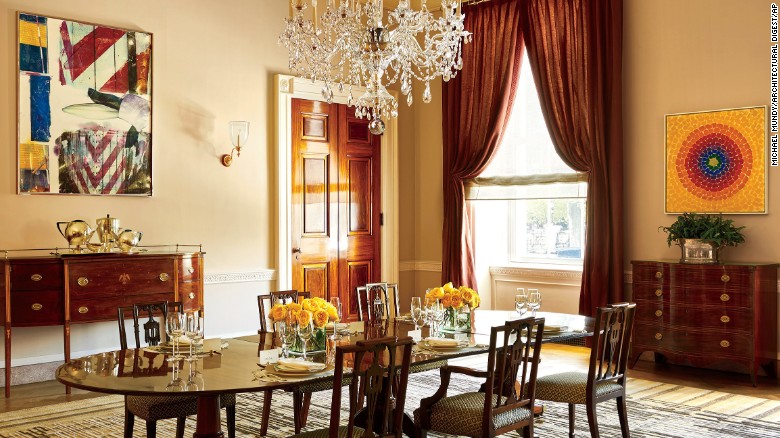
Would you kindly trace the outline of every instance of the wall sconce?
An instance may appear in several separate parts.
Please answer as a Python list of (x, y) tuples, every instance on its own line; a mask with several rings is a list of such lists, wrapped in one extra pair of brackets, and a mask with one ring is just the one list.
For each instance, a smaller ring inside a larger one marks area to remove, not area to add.
[(241, 147), (246, 143), (248, 136), (249, 121), (229, 121), (230, 136), (233, 147), (230, 154), (222, 154), (221, 161), (225, 167), (229, 167), (232, 163), (234, 150), (239, 157), (240, 155)]

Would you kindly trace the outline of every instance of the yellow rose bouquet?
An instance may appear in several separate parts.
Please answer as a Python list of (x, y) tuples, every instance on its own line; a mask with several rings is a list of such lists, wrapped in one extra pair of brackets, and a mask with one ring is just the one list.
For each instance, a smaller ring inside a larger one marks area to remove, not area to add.
[[(338, 321), (338, 311), (333, 305), (321, 298), (316, 297), (309, 299), (304, 299), (299, 303), (276, 304), (270, 309), (269, 317), (274, 323), (279, 322), (283, 322), (295, 328), (312, 324), (313, 334), (306, 344), (306, 352), (324, 351), (326, 348), (326, 337), (325, 328), (328, 322)], [(299, 352), (303, 351), (302, 340), (297, 335), (295, 340), (290, 346), (290, 351)]]
[(463, 285), (456, 289), (451, 282), (442, 286), (428, 289), (425, 296), (426, 306), (430, 306), (438, 302), (444, 309), (445, 313), (443, 323), (440, 329), (446, 331), (471, 332), (471, 311), (479, 307), (481, 302), (479, 294), (473, 289)]

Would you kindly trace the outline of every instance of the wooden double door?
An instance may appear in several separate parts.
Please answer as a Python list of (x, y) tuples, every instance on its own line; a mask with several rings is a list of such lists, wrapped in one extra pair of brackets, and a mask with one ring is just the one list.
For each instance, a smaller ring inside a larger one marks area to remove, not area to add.
[(345, 105), (297, 99), (292, 100), (292, 206), (292, 280), (294, 289), (310, 292), (312, 297), (330, 298), (340, 296), (345, 320), (357, 320), (356, 287), (381, 280), (380, 254), (381, 204), (380, 137), (370, 134), (367, 120), (354, 118), (354, 111)]

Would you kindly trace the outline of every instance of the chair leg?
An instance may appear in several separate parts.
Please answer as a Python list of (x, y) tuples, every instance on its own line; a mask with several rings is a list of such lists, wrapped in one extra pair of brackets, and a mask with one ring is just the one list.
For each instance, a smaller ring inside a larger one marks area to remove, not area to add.
[(301, 421), (301, 417), (303, 405), (303, 394), (297, 390), (293, 390), (293, 409), (295, 433), (299, 434), (302, 428)]
[(529, 425), (524, 428), (523, 429), (523, 435), (522, 433), (523, 438), (534, 438), (533, 419), (529, 424)]
[(266, 436), (270, 417), (271, 404), (273, 391), (269, 390), (265, 390), (263, 398), (263, 405), (261, 421), (260, 436)]
[(176, 438), (183, 438), (184, 436), (185, 425), (186, 421), (186, 417), (177, 417), (176, 432)]
[(570, 438), (574, 438), (575, 434), (575, 408), (576, 408), (575, 404), (571, 403), (569, 403), (569, 436)]
[(301, 412), (301, 428), (305, 427), (307, 423), (308, 415), (310, 409), (312, 393), (311, 392), (307, 392), (303, 394), (303, 402)]
[(134, 416), (126, 407), (125, 411), (124, 434), (124, 438), (132, 438), (133, 434), (134, 422)]
[(236, 438), (236, 405), (226, 406), (226, 417), (228, 433), (229, 438)]
[(588, 423), (591, 436), (591, 438), (598, 438), (600, 437), (598, 429), (597, 417), (596, 412), (596, 403), (586, 403), (586, 410), (588, 419)]
[(628, 420), (627, 416), (626, 397), (619, 397), (616, 399), (618, 412), (621, 428), (622, 438), (630, 438)]
[(146, 432), (147, 438), (156, 438), (156, 421), (147, 421), (146, 424)]

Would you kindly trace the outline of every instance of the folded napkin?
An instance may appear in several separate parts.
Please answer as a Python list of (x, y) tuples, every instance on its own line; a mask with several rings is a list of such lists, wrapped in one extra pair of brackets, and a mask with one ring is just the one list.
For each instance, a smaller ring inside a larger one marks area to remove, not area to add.
[(568, 326), (554, 325), (545, 325), (544, 328), (544, 332), (555, 332), (564, 331), (568, 329)]
[[(349, 324), (345, 323), (336, 323), (336, 328), (339, 332), (340, 331), (346, 330), (349, 326)], [(333, 324), (329, 322), (326, 326), (326, 331), (328, 331), (332, 332), (333, 330)]]
[(280, 358), (278, 362), (278, 367), (294, 371), (317, 371), (325, 369), (326, 365), (322, 363), (304, 361), (301, 359), (296, 359)]
[(433, 338), (429, 337), (424, 340), (429, 346), (436, 347), (456, 347), (463, 344), (465, 342), (459, 340), (447, 338)]

